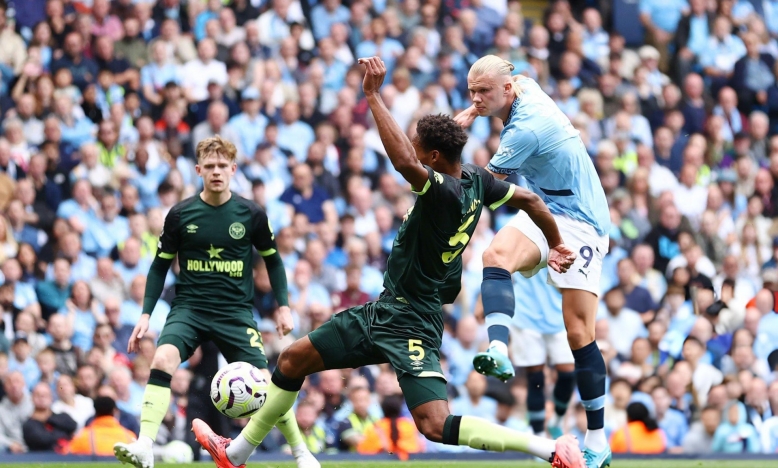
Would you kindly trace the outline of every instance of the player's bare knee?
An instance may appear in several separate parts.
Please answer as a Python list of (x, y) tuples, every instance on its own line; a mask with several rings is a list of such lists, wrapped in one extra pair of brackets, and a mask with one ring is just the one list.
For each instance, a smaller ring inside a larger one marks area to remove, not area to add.
[(174, 373), (181, 361), (179, 350), (175, 346), (169, 345), (161, 345), (156, 351), (153, 358), (151, 366), (152, 369), (160, 370), (170, 374)]
[(283, 350), (279, 356), (277, 363), (277, 366), (280, 372), (285, 376), (289, 378), (295, 378), (295, 366), (292, 364), (296, 361), (293, 355), (295, 353), (288, 348)]
[(594, 341), (594, 334), (590, 332), (583, 327), (576, 327), (574, 328), (568, 328), (567, 332), (567, 336), (568, 342), (570, 346), (573, 350), (579, 349), (585, 346)]
[(510, 252), (507, 248), (507, 246), (503, 246), (498, 243), (493, 243), (483, 253), (482, 258), (484, 267), (491, 267), (502, 268), (511, 271), (513, 267)]
[(433, 442), (442, 442), (443, 438), (443, 429), (445, 424), (445, 420), (431, 415), (420, 418), (418, 418), (416, 422), (417, 428), (422, 435), (429, 440)]

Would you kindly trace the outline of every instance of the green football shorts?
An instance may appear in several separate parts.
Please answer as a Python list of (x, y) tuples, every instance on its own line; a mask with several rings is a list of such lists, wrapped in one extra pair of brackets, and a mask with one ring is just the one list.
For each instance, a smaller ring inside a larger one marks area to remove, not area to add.
[(158, 340), (158, 345), (167, 344), (175, 346), (179, 351), (182, 362), (188, 360), (199, 345), (207, 341), (213, 341), (228, 362), (244, 361), (251, 364), (260, 369), (267, 369), (268, 365), (260, 333), (256, 330), (256, 323), (250, 310), (237, 311), (231, 316), (218, 315), (184, 306), (179, 306), (171, 309)]
[(441, 313), (425, 314), (415, 312), (409, 305), (401, 303), (390, 297), (382, 297), (376, 302), (371, 302), (341, 312), (333, 316), (331, 320), (309, 334), (309, 339), (320, 354), (327, 369), (355, 368), (373, 364), (390, 363), (395, 370), (409, 409), (434, 400), (447, 400), (446, 382), (440, 366), (439, 352), (443, 328), (443, 317)]

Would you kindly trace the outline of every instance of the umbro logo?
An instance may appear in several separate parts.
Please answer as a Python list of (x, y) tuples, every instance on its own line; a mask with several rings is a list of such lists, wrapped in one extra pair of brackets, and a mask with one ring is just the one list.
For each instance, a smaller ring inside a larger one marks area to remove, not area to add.
[(586, 277), (588, 280), (588, 272), (586, 272), (583, 270), (579, 268), (578, 271), (580, 273)]
[(196, 231), (198, 228), (198, 226), (194, 224), (191, 224), (186, 226), (187, 233), (192, 234), (196, 233)]

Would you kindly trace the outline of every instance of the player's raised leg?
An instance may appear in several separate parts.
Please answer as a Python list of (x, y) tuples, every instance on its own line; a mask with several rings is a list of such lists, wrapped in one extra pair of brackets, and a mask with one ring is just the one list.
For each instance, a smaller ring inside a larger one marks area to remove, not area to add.
[(575, 373), (580, 395), (587, 414), (587, 430), (584, 455), (587, 463), (587, 468), (601, 468), (611, 464), (611, 453), (604, 430), (604, 413), (606, 368), (604, 360), (595, 341), (595, 320), (599, 298), (592, 292), (580, 289), (562, 289), (563, 303), (563, 312), (568, 339), (575, 361)]
[(537, 245), (521, 231), (511, 226), (506, 226), (498, 232), (492, 242), (483, 255), (483, 281), (481, 287), (481, 294), (490, 343), (487, 351), (477, 354), (473, 361), (475, 369), (480, 373), (506, 381), (514, 376), (514, 370), (508, 355), (509, 328), (514, 314), (515, 303), (514, 290), (511, 276), (513, 272), (533, 270), (541, 261), (541, 251)]
[(513, 430), (476, 417), (451, 415), (446, 398), (445, 380), (434, 377), (426, 378), (414, 377), (406, 374), (399, 380), (408, 405), (418, 429), (429, 440), (449, 445), (462, 445), (477, 449), (501, 452), (506, 451), (517, 451), (533, 455), (548, 461), (554, 468), (584, 468), (584, 462), (577, 442), (573, 436), (564, 436), (556, 441)]

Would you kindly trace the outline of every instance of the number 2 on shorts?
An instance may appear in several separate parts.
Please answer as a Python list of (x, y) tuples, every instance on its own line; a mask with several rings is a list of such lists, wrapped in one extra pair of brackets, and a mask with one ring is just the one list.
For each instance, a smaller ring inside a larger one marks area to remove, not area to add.
[(421, 346), (423, 340), (413, 339), (408, 339), (408, 346), (409, 352), (416, 353), (418, 354), (408, 356), (413, 360), (420, 361), (424, 359), (425, 355), (425, 351)]
[(250, 344), (251, 347), (255, 347), (260, 349), (264, 354), (264, 348), (261, 339), (257, 330), (251, 328), (247, 328), (247, 334), (251, 335)]

